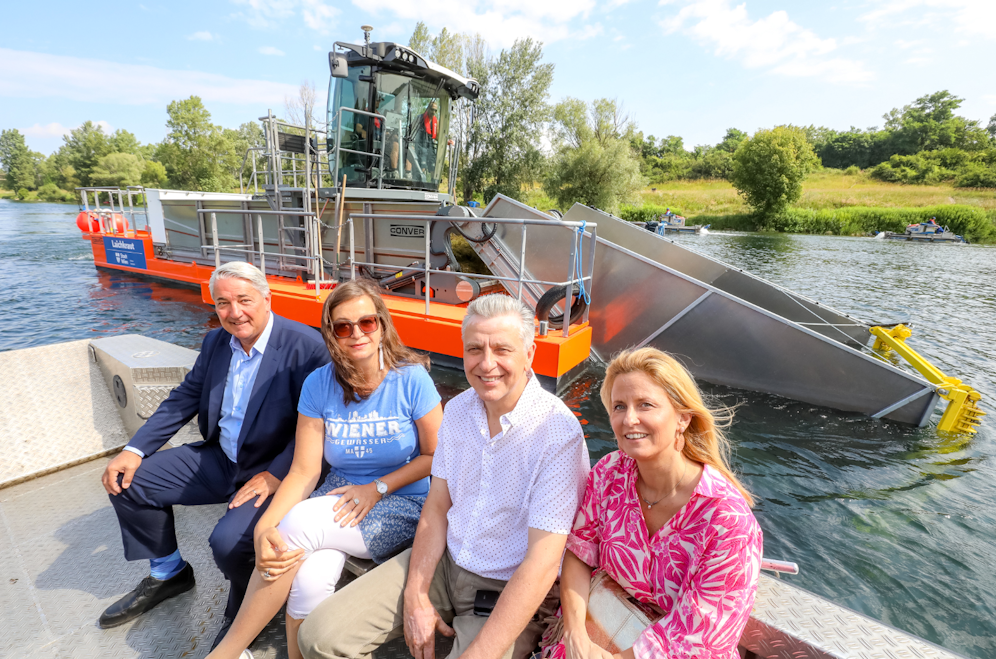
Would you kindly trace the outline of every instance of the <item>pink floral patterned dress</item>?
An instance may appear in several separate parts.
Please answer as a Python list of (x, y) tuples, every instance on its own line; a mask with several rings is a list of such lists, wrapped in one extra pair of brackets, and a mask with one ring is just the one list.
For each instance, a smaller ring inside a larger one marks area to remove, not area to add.
[[(583, 501), (566, 546), (587, 565), (603, 569), (631, 595), (641, 602), (656, 604), (666, 615), (642, 633), (633, 648), (636, 659), (683, 659), (687, 658), (730, 659), (738, 658), (737, 644), (749, 617), (756, 591), (762, 553), (762, 532), (744, 498), (722, 474), (707, 464), (690, 501), (649, 539), (636, 487), (638, 473), (635, 461), (619, 450), (602, 458), (589, 474)], [(548, 648), (548, 656), (561, 659), (566, 655), (563, 643)]]

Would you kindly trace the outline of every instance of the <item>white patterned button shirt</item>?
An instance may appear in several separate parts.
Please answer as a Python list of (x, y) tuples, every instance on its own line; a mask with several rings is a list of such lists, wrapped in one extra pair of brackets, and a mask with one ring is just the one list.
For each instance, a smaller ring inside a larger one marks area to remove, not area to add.
[(461, 393), (446, 405), (432, 466), (432, 476), (446, 480), (453, 505), (448, 512), (447, 546), (456, 564), (480, 576), (508, 581), (525, 557), (529, 528), (565, 535), (572, 529), (590, 466), (590, 462), (581, 426), (575, 416), (560, 399), (543, 389), (535, 376), (530, 372), (528, 382), (515, 408), (500, 418), (502, 431), (491, 438), (484, 404), (473, 389)]

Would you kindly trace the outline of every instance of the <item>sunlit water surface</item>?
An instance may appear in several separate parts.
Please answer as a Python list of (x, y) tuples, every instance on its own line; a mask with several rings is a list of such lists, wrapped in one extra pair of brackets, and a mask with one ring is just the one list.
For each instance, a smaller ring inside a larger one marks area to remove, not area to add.
[[(991, 456), (996, 448), (996, 415), (990, 416), (976, 437), (945, 436), (930, 426), (919, 430), (764, 395), (707, 386), (706, 391), (726, 404), (740, 404), (732, 434), (735, 466), (760, 502), (754, 511), (764, 530), (766, 556), (799, 562), (802, 572), (789, 581), (833, 600), (970, 657), (996, 657), (996, 510), (996, 473)], [(996, 392), (996, 293), (996, 249), (978, 246), (916, 245), (859, 238), (714, 233), (676, 238), (680, 243), (864, 319), (905, 319), (916, 326), (910, 343), (948, 373), (969, 382), (983, 394), (983, 408), (992, 413)], [(89, 244), (79, 238), (73, 206), (0, 202), (0, 280), (3, 284), (0, 351), (135, 332), (195, 349), (218, 321), (196, 291), (94, 269)], [(614, 449), (613, 435), (597, 395), (601, 375), (595, 372), (579, 380), (563, 394), (564, 401), (581, 416), (593, 460)], [(466, 387), (462, 373), (435, 368), (432, 375), (444, 393), (454, 393)]]

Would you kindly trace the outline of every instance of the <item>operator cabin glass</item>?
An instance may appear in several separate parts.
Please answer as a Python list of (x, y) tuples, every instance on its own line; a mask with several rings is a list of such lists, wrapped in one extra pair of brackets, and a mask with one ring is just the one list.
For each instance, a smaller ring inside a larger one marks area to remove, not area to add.
[[(446, 152), (445, 146), (448, 133), (450, 99), (446, 91), (437, 84), (403, 75), (376, 70), (371, 78), (371, 66), (349, 67), (347, 78), (334, 79), (335, 86), (328, 112), (330, 138), (338, 135), (340, 150), (337, 179), (340, 183), (345, 174), (348, 187), (377, 187), (378, 176), (383, 167), (383, 187), (388, 188), (403, 187), (429, 191), (439, 191)], [(376, 117), (361, 112), (381, 115)]]

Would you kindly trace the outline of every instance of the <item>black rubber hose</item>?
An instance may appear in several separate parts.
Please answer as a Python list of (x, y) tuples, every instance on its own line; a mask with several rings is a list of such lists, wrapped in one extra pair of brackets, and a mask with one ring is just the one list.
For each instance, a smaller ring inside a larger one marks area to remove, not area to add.
[(455, 225), (454, 228), (468, 241), (476, 243), (484, 243), (489, 241), (496, 234), (498, 223), (494, 223), (493, 227), (490, 233), (486, 233), (487, 228), (486, 223), (482, 223), (481, 226), (482, 234), (486, 234), (479, 238), (474, 238), (468, 235)]
[[(551, 316), (550, 312), (555, 305), (567, 298), (567, 285), (551, 287), (539, 300), (536, 307), (536, 318), (540, 321), (548, 321), (550, 327), (562, 329), (564, 320), (563, 314)], [(579, 286), (575, 282), (572, 286), (571, 295), (574, 299), (570, 313), (570, 323), (574, 324), (582, 321), (587, 304), (581, 295)]]

